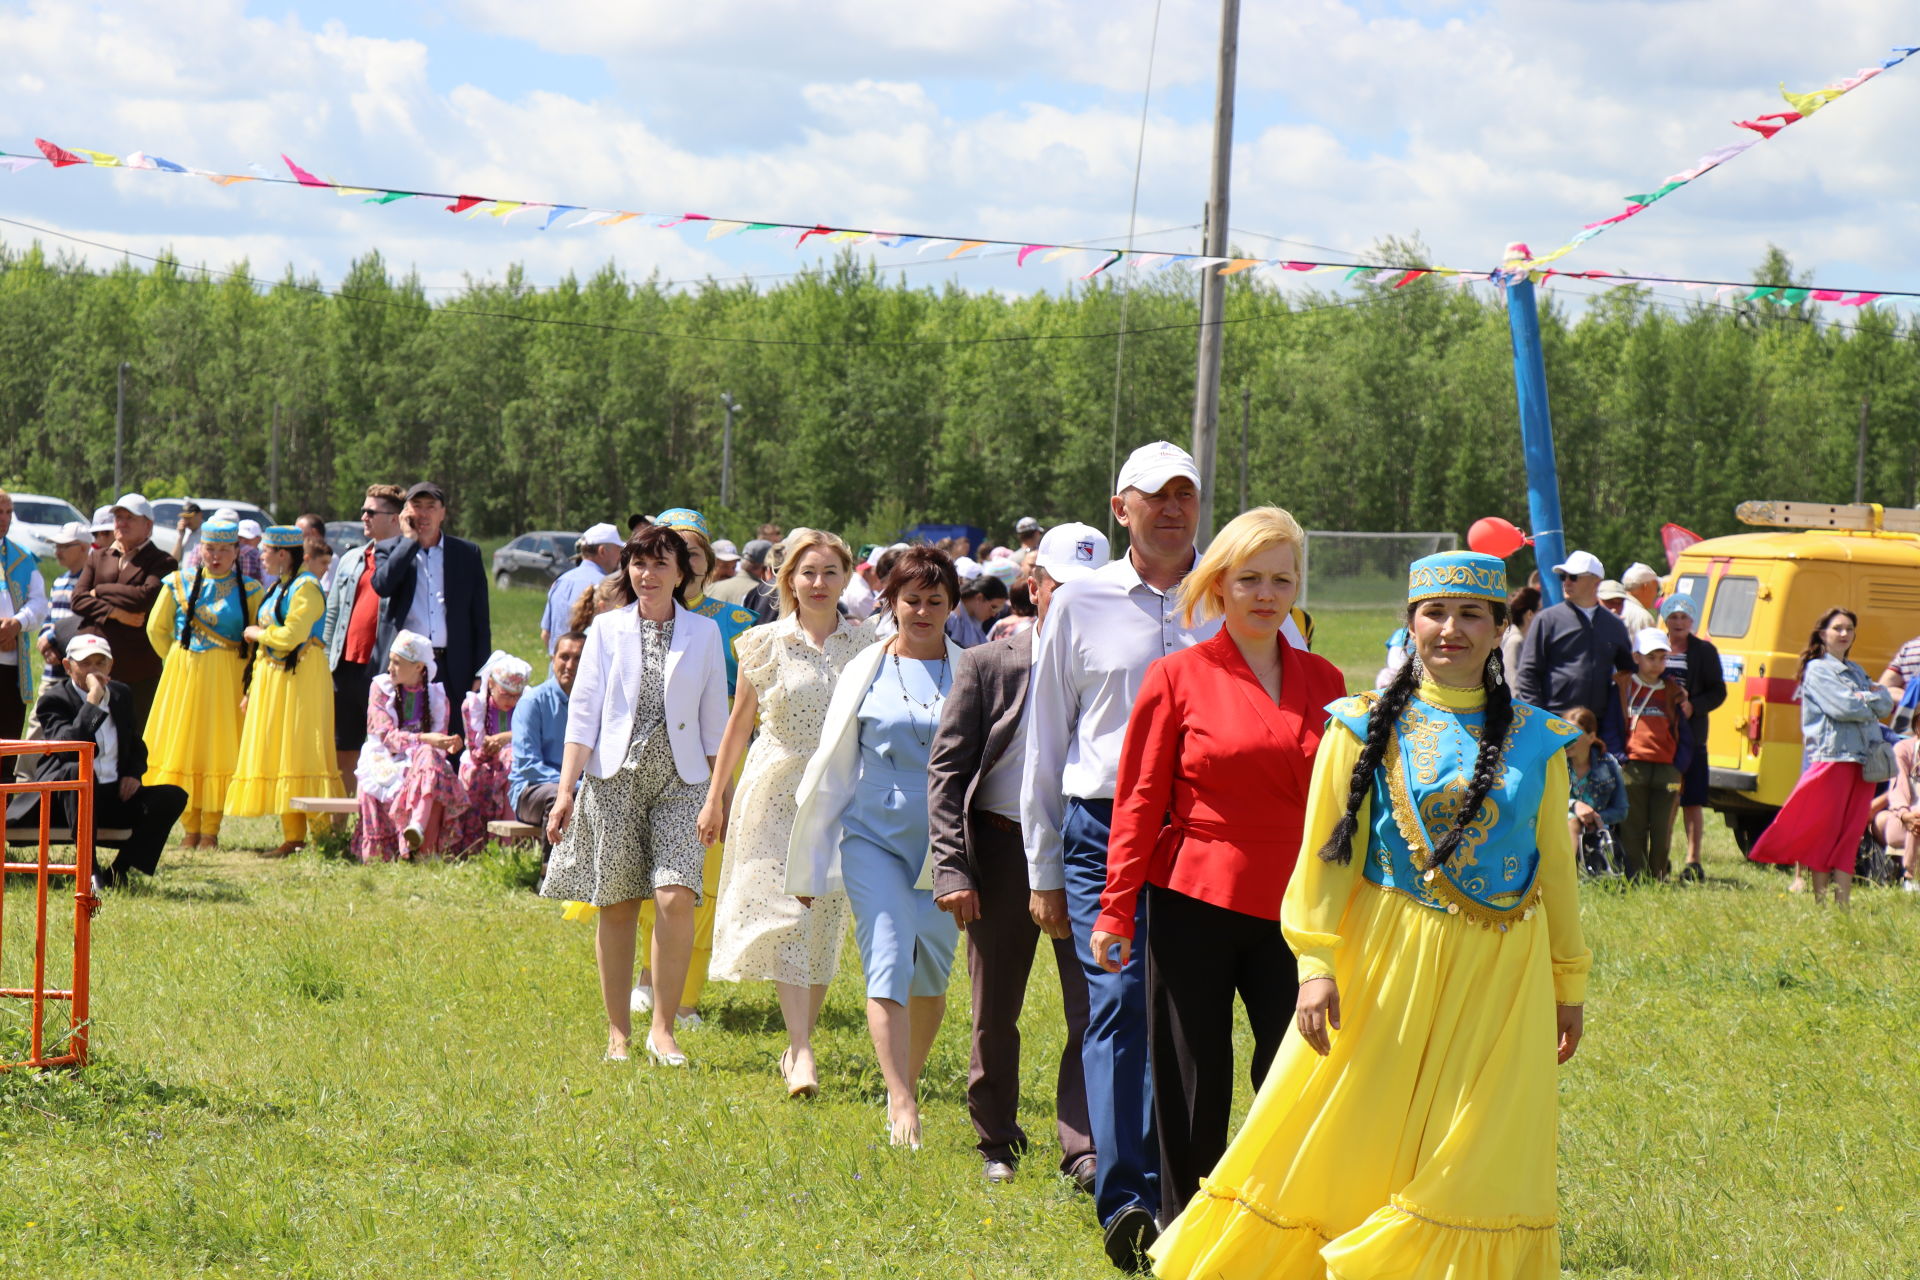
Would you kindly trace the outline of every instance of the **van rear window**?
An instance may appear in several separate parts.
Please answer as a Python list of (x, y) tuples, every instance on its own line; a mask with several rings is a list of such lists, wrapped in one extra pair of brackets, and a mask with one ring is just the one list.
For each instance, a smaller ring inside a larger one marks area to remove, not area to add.
[(1731, 639), (1745, 637), (1749, 628), (1759, 585), (1758, 578), (1727, 576), (1721, 578), (1715, 592), (1707, 627), (1708, 634), (1713, 637)]

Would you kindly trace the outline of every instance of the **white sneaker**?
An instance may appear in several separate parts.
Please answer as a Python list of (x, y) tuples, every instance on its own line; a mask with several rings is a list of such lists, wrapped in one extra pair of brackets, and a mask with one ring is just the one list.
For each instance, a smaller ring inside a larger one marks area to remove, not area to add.
[(683, 1015), (676, 1015), (675, 1022), (675, 1031), (699, 1029), (704, 1026), (704, 1021), (698, 1011)]
[(650, 1013), (653, 1006), (653, 998), (651, 986), (635, 986), (632, 990), (630, 998), (630, 1011), (636, 1013)]
[(1920, 883), (1912, 878), (1903, 878), (1902, 883), (1902, 888), (1903, 892), (1911, 894), (1920, 893)]

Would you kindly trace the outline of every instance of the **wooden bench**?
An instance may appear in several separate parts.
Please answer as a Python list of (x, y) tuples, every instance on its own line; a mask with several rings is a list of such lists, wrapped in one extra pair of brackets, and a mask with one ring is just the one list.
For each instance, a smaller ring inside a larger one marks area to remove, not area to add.
[[(5, 827), (5, 840), (8, 845), (38, 845), (39, 829), (35, 826)], [(130, 839), (133, 833), (131, 829), (115, 828), (96, 829), (95, 842), (96, 846), (121, 847)], [(52, 827), (49, 833), (49, 846), (72, 845), (74, 832), (70, 828)]]
[(352, 797), (291, 797), (288, 802), (293, 810), (310, 814), (343, 815), (358, 815), (358, 800)]
[(532, 825), (514, 820), (492, 820), (487, 823), (488, 833), (508, 845), (538, 841), (541, 833), (540, 829)]

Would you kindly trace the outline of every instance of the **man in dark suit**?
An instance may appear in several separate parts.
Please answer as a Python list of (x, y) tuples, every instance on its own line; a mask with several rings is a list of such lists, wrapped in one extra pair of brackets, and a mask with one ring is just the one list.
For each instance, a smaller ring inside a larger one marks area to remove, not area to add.
[(151, 541), (153, 525), (151, 505), (143, 495), (132, 493), (124, 495), (111, 507), (115, 537), (108, 546), (91, 551), (74, 589), (70, 608), (83, 620), (82, 632), (104, 637), (114, 654), (120, 679), (132, 692), (135, 738), (142, 736), (160, 680), (162, 661), (148, 640), (144, 626), (166, 576), (179, 568), (176, 560)]
[[(1017, 1121), (1020, 1039), (1017, 1025), (1041, 928), (1030, 911), (1028, 871), (1019, 818), (1025, 747), (1023, 719), (1037, 627), (1043, 624), (1057, 580), (1038, 563), (1028, 583), (1040, 622), (1010, 638), (967, 649), (957, 662), (929, 761), (928, 789), (935, 901), (966, 929), (974, 1017), (967, 1101), (989, 1183), (1009, 1182), (1029, 1140)], [(1063, 1172), (1091, 1195), (1096, 1167), (1082, 1060), (1082, 1043), (1089, 1012), (1089, 990), (1065, 919), (1049, 931), (1059, 974), (1068, 1035), (1058, 1067), (1056, 1111)]]
[[(63, 660), (69, 679), (48, 681), (35, 706), (41, 736), (46, 741), (94, 741), (94, 829), (130, 828), (133, 833), (112, 865), (101, 867), (96, 861), (95, 878), (101, 888), (123, 884), (133, 869), (154, 875), (167, 838), (188, 803), (185, 790), (171, 785), (143, 786), (140, 779), (147, 766), (147, 748), (135, 724), (133, 694), (126, 684), (109, 679), (115, 661), (107, 640), (85, 633), (68, 641)], [(59, 753), (42, 756), (35, 776), (38, 781), (72, 780), (78, 777), (78, 757)], [(14, 796), (7, 813), (8, 825), (37, 825), (38, 794)], [(71, 828), (76, 820), (73, 793), (58, 793), (51, 825)]]
[(445, 533), (446, 495), (438, 485), (424, 480), (409, 489), (401, 516), (401, 535), (377, 544), (373, 589), (386, 602), (381, 612), (377, 644), (369, 669), (384, 672), (393, 638), (404, 628), (427, 637), (433, 648), (439, 676), (455, 712), (492, 649), (487, 575), (478, 545)]

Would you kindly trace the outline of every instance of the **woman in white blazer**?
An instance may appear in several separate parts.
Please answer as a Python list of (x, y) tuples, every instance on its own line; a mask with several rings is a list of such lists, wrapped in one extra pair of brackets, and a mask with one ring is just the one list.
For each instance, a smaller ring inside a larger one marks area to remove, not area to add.
[(917, 1086), (945, 1011), (945, 994), (958, 940), (955, 918), (934, 906), (930, 877), (927, 787), (927, 762), (959, 650), (945, 635), (944, 623), (958, 599), (959, 584), (949, 557), (934, 548), (916, 547), (898, 556), (880, 599), (899, 627), (890, 639), (867, 648), (845, 666), (835, 686), (818, 747), (802, 777), (788, 855), (786, 890), (806, 903), (842, 887), (850, 901), (866, 979), (870, 1033), (887, 1083), (890, 1139), (896, 1145), (920, 1146)]
[(630, 989), (641, 903), (651, 897), (657, 905), (651, 962), (657, 994), (646, 1048), (655, 1061), (679, 1067), (687, 1062), (675, 1039), (673, 1018), (689, 969), (705, 857), (696, 824), (727, 717), (725, 660), (718, 625), (684, 608), (683, 589), (692, 576), (687, 545), (674, 530), (656, 524), (637, 531), (624, 547), (619, 567), (624, 606), (596, 616), (588, 630), (569, 703), (558, 798), (549, 816), (547, 834), (554, 847), (540, 891), (548, 897), (598, 906), (596, 952), (608, 1023), (608, 1060), (626, 1060), (631, 1034)]

